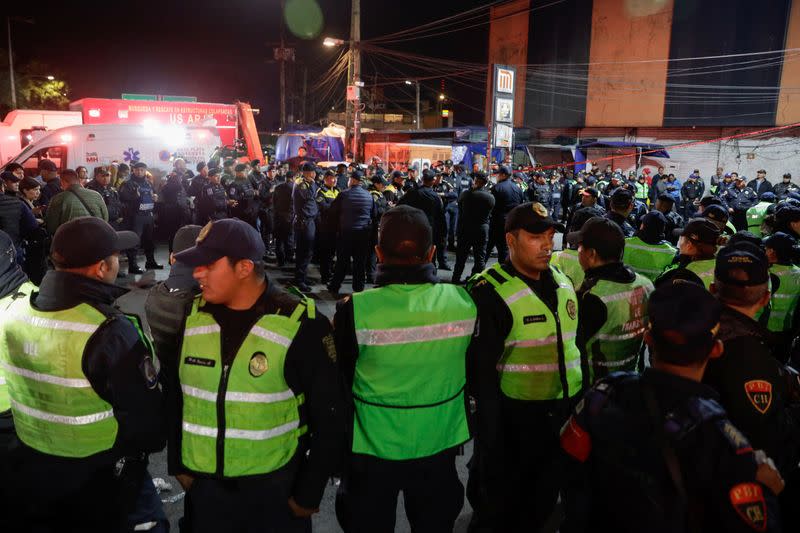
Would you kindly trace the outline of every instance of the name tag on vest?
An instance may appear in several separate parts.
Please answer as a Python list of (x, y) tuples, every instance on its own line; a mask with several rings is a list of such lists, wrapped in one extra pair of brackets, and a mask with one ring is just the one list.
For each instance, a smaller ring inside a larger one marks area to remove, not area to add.
[(536, 323), (541, 323), (546, 322), (546, 315), (542, 314), (540, 315), (531, 315), (523, 317), (523, 321), (524, 325)]
[(194, 365), (206, 367), (214, 367), (217, 361), (210, 359), (188, 356), (184, 358), (184, 363), (188, 365)]

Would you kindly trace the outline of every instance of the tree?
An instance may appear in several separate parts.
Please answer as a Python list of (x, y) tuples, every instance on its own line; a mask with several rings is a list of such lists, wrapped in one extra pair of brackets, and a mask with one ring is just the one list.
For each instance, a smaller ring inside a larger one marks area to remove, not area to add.
[[(61, 110), (68, 109), (69, 101), (69, 88), (67, 82), (57, 77), (52, 80), (48, 78), (53, 76), (53, 71), (45, 64), (37, 61), (33, 61), (20, 65), (15, 61), (15, 84), (18, 108), (25, 109), (38, 109)], [(0, 110), (3, 116), (11, 109), (12, 100), (10, 86), (7, 51), (0, 49)]]

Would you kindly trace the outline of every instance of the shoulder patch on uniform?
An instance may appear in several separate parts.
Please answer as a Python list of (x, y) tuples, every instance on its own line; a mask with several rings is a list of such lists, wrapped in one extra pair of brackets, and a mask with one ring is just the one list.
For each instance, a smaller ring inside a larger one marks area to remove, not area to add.
[(747, 397), (756, 410), (762, 414), (765, 414), (768, 409), (770, 408), (772, 400), (772, 385), (770, 382), (763, 380), (753, 380), (745, 382), (744, 386)]
[(139, 366), (141, 373), (145, 380), (146, 385), (148, 389), (154, 389), (158, 384), (158, 380), (159, 374), (151, 356), (147, 354), (143, 359)]
[(591, 437), (587, 431), (581, 427), (577, 420), (574, 413), (567, 421), (562, 428), (560, 434), (560, 443), (561, 447), (568, 455), (581, 462), (585, 462), (590, 455), (592, 446)]
[(322, 338), (322, 342), (325, 349), (327, 355), (331, 361), (336, 362), (337, 360), (337, 354), (334, 339), (332, 335), (328, 334)]
[(766, 531), (767, 525), (767, 508), (762, 489), (758, 483), (751, 482), (738, 484), (731, 488), (729, 496), (732, 506), (743, 521), (756, 531)]
[(741, 455), (752, 452), (753, 449), (748, 439), (727, 419), (721, 419), (716, 422), (717, 426), (720, 430), (737, 455)]
[(575, 320), (577, 316), (577, 306), (575, 301), (569, 298), (566, 303), (566, 309), (567, 313), (571, 320)]

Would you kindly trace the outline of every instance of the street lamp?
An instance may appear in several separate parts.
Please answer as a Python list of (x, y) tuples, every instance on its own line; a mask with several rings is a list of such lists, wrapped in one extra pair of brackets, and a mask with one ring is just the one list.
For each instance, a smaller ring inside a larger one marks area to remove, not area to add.
[(419, 80), (415, 80), (413, 81), (409, 80), (405, 80), (405, 84), (410, 86), (411, 85), (415, 85), (416, 93), (416, 128), (417, 130), (421, 129), (420, 104), (420, 87)]
[(445, 95), (444, 94), (440, 94), (439, 96), (439, 100), (442, 101), (446, 100), (445, 99)]
[(50, 81), (56, 80), (54, 79), (56, 78), (52, 75), (48, 75), (47, 77), (46, 75), (46, 79)]
[(341, 46), (345, 44), (345, 40), (328, 37), (325, 37), (323, 41), (323, 46), (330, 47)]

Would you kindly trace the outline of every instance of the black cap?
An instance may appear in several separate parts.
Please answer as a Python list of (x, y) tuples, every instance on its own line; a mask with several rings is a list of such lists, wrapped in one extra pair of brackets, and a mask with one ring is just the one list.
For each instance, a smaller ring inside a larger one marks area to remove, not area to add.
[(707, 345), (709, 348), (717, 333), (722, 309), (722, 304), (701, 285), (675, 279), (673, 283), (661, 285), (651, 293), (648, 302), (648, 317), (651, 335), (658, 341), (675, 346), (697, 347)]
[(665, 194), (660, 194), (657, 198), (657, 200), (674, 204), (676, 199), (672, 196), (668, 194), (664, 193)]
[(433, 245), (432, 230), (427, 217), (423, 211), (407, 205), (400, 205), (387, 211), (381, 218), (379, 229), (378, 243), (384, 253), (393, 257), (415, 257), (423, 259)]
[(716, 245), (719, 239), (721, 232), (718, 226), (711, 221), (703, 218), (697, 218), (689, 221), (680, 234), (697, 243)]
[(642, 217), (640, 223), (648, 234), (654, 234), (658, 236), (663, 236), (666, 228), (667, 222), (666, 217), (659, 211), (653, 210), (650, 211)]
[(332, 176), (336, 176), (335, 172), (331, 169), (329, 167), (324, 173), (324, 177)]
[(769, 281), (769, 263), (764, 253), (748, 243), (744, 243), (738, 246), (726, 246), (717, 255), (715, 266), (715, 279), (731, 285), (744, 287), (765, 284)]
[(570, 232), (578, 232), (588, 220), (594, 217), (604, 217), (605, 213), (600, 209), (596, 207), (582, 207), (574, 212), (569, 228)]
[(133, 231), (115, 231), (109, 223), (99, 218), (86, 216), (74, 219), (60, 226), (54, 235), (51, 250), (54, 262), (63, 268), (80, 268), (95, 264), (117, 252), (136, 247), (139, 243), (139, 237)]
[(307, 162), (303, 163), (300, 170), (303, 172), (310, 171), (315, 171), (315, 165), (310, 162)]
[(399, 177), (401, 178), (403, 177), (403, 173), (402, 172), (398, 170), (394, 170), (391, 175), (392, 179), (395, 179)]
[(765, 174), (767, 173), (765, 169), (759, 169), (758, 171), (757, 169), (757, 174), (761, 174), (761, 173)]
[(44, 159), (39, 162), (38, 167), (39, 170), (51, 171), (55, 171), (58, 169), (57, 168), (56, 164), (52, 161), (48, 159)]
[(790, 262), (795, 254), (795, 248), (797, 244), (797, 240), (790, 235), (783, 232), (777, 232), (764, 240), (764, 244), (766, 247), (774, 250), (778, 257), (779, 262), (783, 263)]
[(373, 184), (380, 183), (384, 185), (388, 184), (387, 180), (383, 177), (383, 175), (376, 174), (372, 176), (371, 181)]
[(176, 254), (192, 247), (195, 243), (198, 236), (202, 229), (202, 226), (196, 225), (187, 225), (180, 228), (176, 233), (173, 239), (173, 244), (172, 251)]
[(19, 187), (20, 190), (23, 191), (34, 189), (41, 186), (40, 182), (35, 179), (31, 177), (25, 176), (21, 181)]
[(591, 187), (587, 187), (589, 188), (584, 189), (581, 194), (585, 196), (591, 196), (595, 198), (599, 198), (599, 191), (595, 188)]
[(236, 165), (234, 169), (235, 172), (243, 172), (247, 170), (248, 169), (248, 165), (244, 163), (240, 163)]
[(222, 170), (218, 167), (210, 167), (208, 171), (208, 175), (209, 177), (221, 174)]
[(235, 160), (229, 158), (224, 160), (223, 165), (225, 167), (232, 166), (235, 164)]
[(501, 165), (498, 169), (498, 174), (502, 174), (507, 176), (511, 176), (512, 174), (511, 168), (505, 165)]
[(708, 196), (701, 199), (699, 205), (704, 208), (708, 207), (712, 205), (717, 205), (722, 206), (723, 204), (721, 200), (717, 197), (713, 196)]
[(433, 181), (435, 178), (436, 174), (433, 170), (429, 169), (425, 169), (422, 173), (422, 180), (428, 182)]
[(610, 198), (613, 205), (619, 206), (623, 206), (627, 205), (632, 201), (634, 197), (632, 192), (625, 188), (621, 187), (614, 190)]
[(571, 233), (567, 235), (567, 240), (572, 244), (581, 244), (586, 248), (596, 250), (600, 257), (606, 259), (620, 259), (624, 250), (625, 238), (619, 225), (611, 220), (603, 217), (594, 217), (587, 220), (580, 231)]
[(479, 179), (485, 182), (488, 182), (488, 178), (485, 172), (478, 170), (480, 171), (473, 172), (472, 175), (473, 179)]
[(22, 180), (18, 177), (12, 172), (8, 171), (4, 171), (0, 174), (0, 178), (4, 181), (18, 182)]
[(762, 193), (759, 197), (760, 202), (761, 201), (770, 202), (775, 202), (776, 200), (776, 196), (773, 192), (769, 191), (767, 191)]
[(505, 223), (505, 232), (507, 233), (518, 229), (522, 229), (531, 233), (541, 233), (552, 227), (561, 232), (565, 232), (565, 227), (550, 217), (546, 208), (541, 204), (537, 202), (529, 202), (519, 205), (512, 209), (507, 216)]
[(726, 244), (728, 247), (741, 245), (745, 243), (754, 247), (759, 250), (764, 251), (764, 243), (761, 238), (748, 231), (739, 231), (729, 238)]
[(703, 218), (706, 218), (713, 221), (719, 222), (724, 225), (728, 222), (729, 218), (729, 213), (720, 205), (713, 204), (704, 208), (703, 212), (700, 216)]
[(265, 253), (265, 249), (263, 241), (257, 230), (244, 221), (235, 218), (209, 222), (202, 230), (196, 240), (196, 245), (176, 255), (175, 259), (188, 266), (195, 267), (211, 264), (224, 256), (233, 259), (246, 259), (256, 262), (261, 261)]
[(132, 166), (132, 168), (136, 169), (139, 168), (148, 169), (147, 164), (141, 161), (136, 161)]
[(350, 178), (351, 179), (362, 180), (366, 177), (365, 176), (363, 172), (359, 170), (356, 170), (351, 173)]
[(794, 205), (790, 203), (785, 203), (776, 210), (776, 221), (778, 225), (791, 223), (792, 222), (800, 221), (800, 206)]

